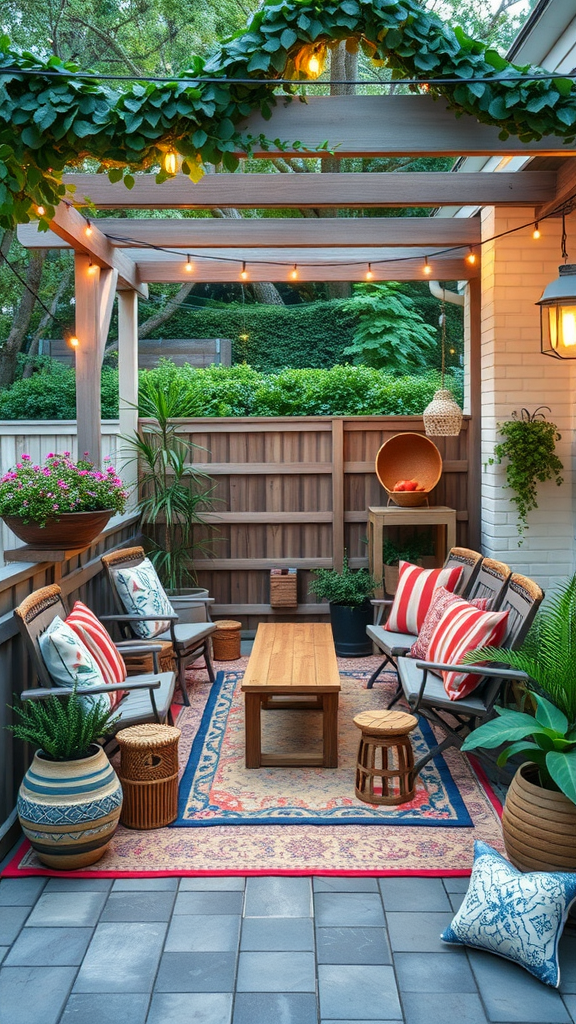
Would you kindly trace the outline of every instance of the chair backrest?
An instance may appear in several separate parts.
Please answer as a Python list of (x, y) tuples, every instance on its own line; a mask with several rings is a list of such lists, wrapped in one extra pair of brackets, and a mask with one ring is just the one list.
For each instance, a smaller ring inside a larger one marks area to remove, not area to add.
[(117, 613), (121, 614), (125, 613), (125, 609), (118, 592), (114, 575), (114, 571), (123, 568), (131, 568), (139, 565), (146, 557), (144, 549), (140, 546), (135, 546), (130, 548), (114, 550), (101, 556), (101, 561), (104, 567), (108, 580), (110, 584)]
[(471, 586), (466, 594), (468, 600), (475, 598), (487, 599), (489, 603), (489, 610), (500, 610), (504, 599), (512, 572), (509, 566), (504, 563), (488, 558), (484, 558), (477, 574)]
[(21, 603), (14, 611), (18, 625), (42, 686), (53, 687), (53, 681), (45, 665), (39, 646), (39, 638), (58, 615), (64, 620), (68, 614), (68, 609), (59, 586), (55, 585), (49, 585), (34, 592)]
[(457, 589), (457, 593), (462, 597), (466, 597), (480, 570), (483, 558), (481, 554), (470, 549), (459, 547), (450, 548), (443, 567), (452, 567), (461, 566), (463, 570), (460, 579), (460, 583)]
[[(543, 590), (531, 579), (519, 574), (512, 573), (509, 578), (507, 587), (498, 611), (508, 611), (507, 629), (505, 637), (501, 647), (514, 649), (521, 645), (533, 621), (544, 596)], [(490, 711), (494, 704), (502, 686), (502, 679), (494, 678), (485, 681), (481, 688), (483, 700)]]

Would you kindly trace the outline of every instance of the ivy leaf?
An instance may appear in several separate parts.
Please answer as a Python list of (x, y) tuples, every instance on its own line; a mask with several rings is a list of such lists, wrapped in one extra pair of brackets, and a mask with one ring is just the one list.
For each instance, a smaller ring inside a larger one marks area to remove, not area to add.
[(550, 103), (550, 97), (546, 94), (533, 97), (526, 102), (526, 109), (533, 113), (537, 113)]
[(509, 65), (507, 61), (494, 49), (487, 49), (484, 53), (484, 60), (498, 71), (504, 71), (508, 69)]
[(125, 185), (130, 191), (134, 187), (135, 181), (134, 177), (129, 174), (125, 174), (123, 180)]
[(572, 126), (576, 121), (576, 107), (572, 106), (573, 107), (561, 107), (556, 111), (556, 115), (562, 123), (568, 126)]
[(75, 134), (79, 139), (97, 133), (99, 129), (99, 127), (89, 122), (78, 119), (73, 122), (72, 127)]
[(108, 170), (108, 178), (111, 183), (115, 183), (121, 180), (123, 176), (123, 172), (122, 168), (113, 167)]
[(197, 129), (192, 136), (192, 142), (194, 146), (198, 149), (202, 147), (207, 140), (208, 136), (206, 132), (202, 129)]
[(501, 96), (496, 96), (490, 103), (488, 109), (490, 116), (497, 120), (505, 118), (506, 114), (506, 108), (504, 100)]
[(266, 71), (269, 69), (270, 63), (270, 56), (262, 52), (257, 52), (251, 58), (247, 66), (247, 71), (250, 72), (259, 70)]
[(561, 96), (566, 97), (570, 96), (572, 92), (573, 84), (572, 79), (562, 78), (555, 78), (552, 83), (559, 92)]
[(298, 39), (297, 33), (291, 28), (285, 28), (280, 37), (280, 44), (285, 50), (289, 50)]
[(57, 113), (53, 107), (46, 105), (47, 106), (42, 106), (37, 109), (34, 115), (34, 121), (42, 131), (46, 130), (56, 119)]

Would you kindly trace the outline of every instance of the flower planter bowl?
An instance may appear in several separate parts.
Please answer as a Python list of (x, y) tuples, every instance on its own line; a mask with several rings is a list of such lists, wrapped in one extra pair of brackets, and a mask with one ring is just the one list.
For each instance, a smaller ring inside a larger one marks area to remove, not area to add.
[(505, 848), (510, 861), (521, 871), (576, 871), (576, 805), (562, 793), (545, 789), (536, 784), (538, 770), (534, 764), (528, 763), (521, 766), (515, 774), (507, 794), (502, 820)]
[[(379, 481), (386, 491), (388, 498), (401, 507), (416, 507), (426, 503), (429, 494), (439, 482), (442, 472), (442, 458), (436, 445), (424, 435), (412, 432), (407, 432), (395, 435), (382, 445), (376, 456), (375, 469)], [(426, 489), (423, 491), (393, 491), (395, 483), (402, 479), (415, 479)]]
[(20, 786), (17, 807), (18, 816), (22, 829), (42, 863), (51, 868), (66, 870), (83, 868), (96, 862), (103, 856), (118, 826), (122, 804), (122, 788), (115, 772), (102, 748), (94, 744), (89, 755), (81, 759), (54, 762), (38, 751)]
[(45, 527), (33, 522), (25, 523), (17, 516), (3, 516), (4, 521), (11, 531), (21, 540), (32, 547), (42, 550), (64, 549), (87, 547), (100, 534), (114, 514), (114, 510), (109, 509), (97, 511), (62, 513), (58, 519), (47, 519)]

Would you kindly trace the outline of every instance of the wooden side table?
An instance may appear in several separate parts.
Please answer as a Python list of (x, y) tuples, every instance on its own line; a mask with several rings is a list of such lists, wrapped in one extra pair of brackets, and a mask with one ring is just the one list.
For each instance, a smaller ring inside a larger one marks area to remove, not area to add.
[(354, 718), (354, 723), (361, 731), (361, 735), (357, 760), (355, 793), (358, 799), (374, 805), (397, 805), (411, 801), (415, 792), (415, 780), (413, 776), (414, 762), (413, 751), (409, 735), (418, 723), (416, 717), (408, 713), (394, 710), (364, 711)]
[[(432, 526), (436, 528), (436, 537), (435, 552), (439, 565), (442, 565), (449, 550), (456, 545), (456, 510), (444, 506), (407, 508), (392, 505), (385, 507), (368, 507), (368, 555), (370, 572), (379, 580), (383, 578), (384, 569), (382, 560), (383, 552), (384, 530), (389, 527), (406, 526)], [(376, 596), (383, 597), (383, 586), (376, 591)]]

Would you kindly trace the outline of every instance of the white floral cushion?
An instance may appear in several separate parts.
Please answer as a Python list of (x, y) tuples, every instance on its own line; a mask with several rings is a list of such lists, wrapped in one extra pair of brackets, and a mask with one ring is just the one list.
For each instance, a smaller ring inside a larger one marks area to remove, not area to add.
[(520, 965), (544, 983), (557, 988), (560, 983), (560, 969), (558, 961), (558, 943), (572, 902), (576, 899), (576, 874), (559, 872), (536, 872), (522, 873), (484, 842), (476, 841), (474, 865), (468, 891), (458, 912), (441, 937), (446, 942), (467, 945), (495, 953)]
[(162, 615), (174, 615), (174, 610), (160, 582), (155, 569), (150, 560), (146, 558), (138, 566), (114, 570), (114, 577), (118, 593), (127, 613), (131, 614), (159, 616), (157, 620), (130, 623), (132, 630), (142, 639), (151, 639), (166, 631), (171, 622), (160, 619)]
[[(103, 686), (105, 681), (99, 666), (87, 648), (77, 635), (58, 615), (39, 638), (40, 651), (47, 669), (54, 683), (59, 686), (72, 686), (76, 682), (79, 690), (91, 686)], [(97, 697), (100, 703), (110, 708), (110, 697), (103, 694)], [(96, 698), (85, 698), (91, 702)]]

